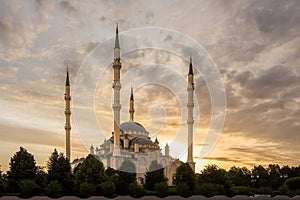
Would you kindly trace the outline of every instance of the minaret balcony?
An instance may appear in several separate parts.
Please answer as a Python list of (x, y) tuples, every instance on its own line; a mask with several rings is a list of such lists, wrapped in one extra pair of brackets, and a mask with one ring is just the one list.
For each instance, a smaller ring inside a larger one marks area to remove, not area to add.
[(67, 100), (70, 101), (71, 101), (71, 96), (69, 96), (65, 95), (64, 98), (67, 102)]
[(187, 103), (187, 107), (194, 107), (194, 103)]
[(187, 120), (187, 124), (194, 124), (194, 120), (192, 118), (191, 120)]
[(65, 113), (67, 115), (71, 115), (71, 111), (69, 110), (65, 110), (64, 114)]
[(71, 130), (71, 126), (69, 125), (65, 125), (64, 128), (65, 126), (65, 130)]

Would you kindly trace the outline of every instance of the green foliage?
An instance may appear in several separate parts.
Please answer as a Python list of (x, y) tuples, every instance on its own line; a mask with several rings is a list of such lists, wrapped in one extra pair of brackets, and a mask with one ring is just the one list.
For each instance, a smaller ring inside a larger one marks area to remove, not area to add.
[(114, 182), (110, 180), (106, 181), (100, 184), (102, 196), (103, 194), (105, 197), (109, 197), (111, 198), (115, 196), (116, 188)]
[(186, 184), (191, 191), (193, 191), (195, 187), (195, 175), (192, 169), (188, 163), (184, 163), (176, 169), (175, 180), (174, 179), (175, 185), (177, 185), (181, 183), (186, 183)]
[(80, 190), (79, 196), (85, 198), (89, 197), (95, 194), (96, 188), (96, 186), (94, 184), (86, 182), (84, 182), (80, 184), (80, 187), (79, 192)]
[(89, 183), (96, 185), (101, 183), (106, 179), (106, 175), (105, 175), (103, 163), (92, 155), (88, 155), (87, 157), (77, 169), (75, 173), (75, 179), (77, 184), (79, 185), (84, 182)]
[(71, 171), (71, 166), (68, 158), (65, 157), (61, 152), (59, 155), (55, 148), (47, 164), (48, 170), (48, 182), (56, 180), (61, 184), (64, 194), (70, 194), (73, 192), (73, 188), (74, 184), (73, 177)]
[(150, 165), (149, 168), (148, 172), (146, 172), (145, 179), (145, 188), (148, 190), (154, 190), (154, 187), (155, 183), (166, 182), (167, 182), (167, 179), (164, 174), (164, 169), (162, 165), (157, 162), (157, 160), (153, 160)]
[(284, 184), (278, 188), (280, 189), (279, 190), (280, 194), (287, 194), (289, 191), (289, 187), (285, 184)]
[(251, 190), (250, 192), (250, 188), (245, 186), (232, 186), (231, 189), (235, 195), (248, 195), (249, 197)]
[(45, 190), (45, 194), (50, 197), (52, 198), (56, 198), (61, 196), (62, 192), (62, 187), (60, 183), (56, 180), (52, 181), (50, 181), (50, 183), (46, 185)]
[(23, 180), (28, 179), (33, 180), (36, 174), (37, 169), (35, 160), (33, 155), (27, 152), (27, 150), (20, 146), (20, 150), (14, 154), (10, 161), (9, 166), (10, 164), (10, 168), (8, 172), (8, 176), (10, 187), (12, 191), (17, 191), (15, 185), (21, 180)]
[(43, 167), (37, 167), (37, 171), (36, 175), (34, 179), (35, 183), (40, 187), (41, 191), (42, 192), (43, 192), (46, 185), (47, 175), (43, 170)]
[(189, 188), (187, 184), (188, 183), (183, 182), (182, 183), (178, 183), (176, 186), (176, 190), (177, 194), (181, 196), (186, 198), (192, 195), (191, 194), (191, 193)]
[(167, 196), (168, 188), (168, 186), (166, 182), (158, 182), (157, 184), (156, 182), (154, 188), (157, 193), (157, 196), (161, 198), (163, 198)]
[(224, 187), (221, 185), (210, 183), (202, 183), (201, 185), (197, 184), (194, 191), (194, 194), (201, 195), (203, 195), (207, 197), (211, 197), (215, 195), (225, 194), (224, 193)]
[(138, 184), (135, 180), (135, 182), (130, 183), (128, 188), (129, 190), (129, 195), (135, 198), (139, 198), (143, 196), (144, 196), (145, 192), (145, 191), (142, 185)]
[(300, 189), (300, 177), (294, 177), (287, 179), (285, 182), (286, 186), (287, 185), (289, 189), (295, 191), (299, 189)]
[(28, 198), (33, 196), (39, 194), (40, 189), (39, 187), (33, 180), (25, 179), (26, 180), (21, 180), (19, 181), (19, 185), (21, 197)]
[[(233, 166), (234, 167), (231, 167), (227, 174), (227, 177), (231, 184), (237, 186), (250, 186), (251, 182), (251, 174), (250, 170), (249, 170), (245, 167), (242, 168)], [(219, 181), (220, 183), (220, 180), (216, 180), (214, 181)], [(222, 183), (222, 180), (221, 181)]]
[(134, 163), (128, 160), (124, 160), (117, 172), (118, 176), (117, 187), (118, 188), (117, 193), (123, 195), (129, 194), (129, 188), (128, 188), (131, 183), (136, 182), (136, 169)]
[(253, 171), (252, 169), (252, 174), (255, 178), (254, 181), (254, 185), (256, 188), (265, 187), (269, 186), (268, 175), (269, 177), (267, 169), (266, 170), (263, 166), (259, 165), (260, 166), (254, 166)]
[(197, 180), (197, 181), (199, 184), (204, 183), (210, 183), (215, 184), (222, 185), (226, 188), (230, 187), (229, 186), (229, 182), (226, 175), (226, 170), (220, 168), (216, 165), (208, 165), (200, 172), (202, 173), (198, 175)]
[(4, 178), (3, 179), (2, 175), (0, 175), (0, 197), (5, 194), (6, 188), (6, 186)]

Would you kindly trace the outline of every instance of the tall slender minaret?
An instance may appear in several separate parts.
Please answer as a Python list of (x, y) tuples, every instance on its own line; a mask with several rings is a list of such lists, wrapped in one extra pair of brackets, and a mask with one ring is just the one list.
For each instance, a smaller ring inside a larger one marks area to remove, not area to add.
[(113, 64), (114, 74), (114, 80), (112, 86), (114, 93), (113, 104), (112, 106), (114, 114), (114, 145), (113, 156), (120, 156), (120, 112), (121, 108), (120, 99), (120, 91), (121, 87), (120, 78), (120, 70), (121, 68), (120, 55), (119, 37), (118, 32), (118, 25), (117, 23), (115, 40), (114, 55), (114, 60)]
[(70, 140), (70, 135), (71, 127), (70, 118), (71, 114), (70, 105), (71, 100), (70, 91), (70, 86), (69, 77), (68, 68), (67, 70), (66, 81), (65, 88), (65, 92), (64, 96), (65, 102), (65, 116), (66, 122), (65, 122), (66, 140), (66, 156), (70, 161), (71, 157), (71, 152), (70, 147), (71, 149)]
[(134, 106), (134, 101), (133, 90), (131, 86), (131, 91), (130, 102), (130, 106), (129, 110), (130, 116), (130, 121), (134, 121), (134, 111), (135, 113)]
[(187, 121), (188, 129), (188, 150), (187, 163), (190, 165), (194, 172), (195, 172), (195, 163), (193, 160), (193, 126), (194, 122), (193, 117), (193, 111), (194, 103), (193, 99), (194, 87), (194, 78), (192, 62), (192, 57), (190, 57), (190, 62), (188, 78), (188, 85), (187, 89), (188, 93), (188, 101), (187, 105), (188, 111), (188, 117)]

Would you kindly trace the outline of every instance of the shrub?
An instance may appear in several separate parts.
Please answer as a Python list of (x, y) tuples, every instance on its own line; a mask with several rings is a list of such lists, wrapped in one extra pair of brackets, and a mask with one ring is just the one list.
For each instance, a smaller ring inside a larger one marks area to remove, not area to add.
[(220, 185), (209, 183), (204, 183), (200, 185), (197, 184), (195, 188), (194, 193), (199, 195), (203, 195), (207, 197), (211, 197), (215, 195), (216, 194), (218, 194), (219, 186)]
[(178, 194), (179, 195), (186, 198), (192, 195), (191, 194), (191, 193), (187, 184), (185, 183), (178, 183), (176, 186), (176, 190)]
[(280, 193), (279, 191), (272, 191), (271, 193), (271, 197), (274, 197), (281, 194)]
[(299, 189), (300, 189), (300, 177), (294, 177), (287, 179), (285, 182), (285, 184), (290, 188), (288, 189), (293, 190), (295, 191)]
[(248, 195), (249, 197), (250, 193), (250, 188), (249, 188), (245, 186), (232, 186), (231, 189), (235, 195)]
[(159, 182), (161, 183), (156, 183), (154, 186), (155, 191), (157, 192), (157, 196), (162, 198), (167, 196), (168, 188), (168, 186), (166, 182)]
[(284, 195), (288, 193), (289, 189), (287, 185), (285, 184), (284, 184), (278, 188), (280, 189), (279, 190), (280, 194)]
[(135, 198), (139, 198), (143, 196), (144, 196), (145, 191), (144, 190), (143, 186), (137, 183), (138, 182), (134, 182), (130, 184), (128, 190), (129, 188), (129, 195)]
[(62, 191), (62, 187), (60, 183), (56, 180), (55, 181), (51, 181), (45, 188), (45, 194), (50, 197), (55, 198), (57, 198), (61, 196)]
[(106, 181), (100, 184), (102, 196), (103, 195), (106, 197), (114, 197), (115, 195), (116, 188), (114, 183), (110, 180)]
[(19, 181), (19, 185), (20, 193), (21, 197), (26, 198), (32, 197), (33, 196), (39, 194), (40, 189), (38, 185), (32, 180), (27, 179), (25, 180), (21, 180)]
[(96, 191), (96, 187), (91, 183), (83, 182), (85, 183), (81, 183), (80, 186), (79, 193), (80, 197), (86, 198), (91, 196), (94, 195), (95, 191)]

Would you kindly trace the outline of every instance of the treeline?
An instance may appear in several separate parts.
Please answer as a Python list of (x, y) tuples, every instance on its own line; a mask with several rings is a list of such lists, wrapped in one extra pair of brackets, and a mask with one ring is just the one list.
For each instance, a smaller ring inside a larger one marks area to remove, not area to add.
[(276, 164), (271, 164), (266, 168), (260, 165), (250, 170), (246, 168), (234, 167), (227, 171), (215, 165), (208, 165), (199, 173), (195, 174), (186, 162), (177, 168), (176, 173), (173, 178), (174, 186), (168, 188), (167, 179), (164, 175), (164, 170), (160, 164), (154, 161), (150, 164), (149, 169), (145, 176), (145, 183), (142, 185), (136, 182), (136, 169), (134, 164), (130, 160), (125, 160), (117, 171), (111, 168), (105, 169), (102, 162), (96, 157), (91, 155), (87, 156), (83, 162), (79, 164), (72, 170), (69, 160), (62, 154), (54, 150), (49, 159), (46, 168), (36, 166), (35, 157), (25, 149), (20, 146), (20, 150), (14, 154), (9, 163), (9, 170), (6, 174), (0, 171), (0, 195), (16, 195), (22, 197), (29, 197), (37, 195), (46, 195), (50, 197), (55, 198), (66, 195), (75, 195), (81, 197), (88, 197), (93, 195), (104, 196), (113, 198), (119, 195), (129, 195), (133, 197), (141, 197), (145, 195), (155, 195), (161, 197), (165, 197), (169, 195), (179, 195), (185, 197), (193, 195), (204, 195), (208, 197), (216, 195), (223, 195), (232, 196), (236, 195), (271, 194), (274, 196), (280, 194), (292, 196), (300, 193), (300, 167), (280, 166)]

